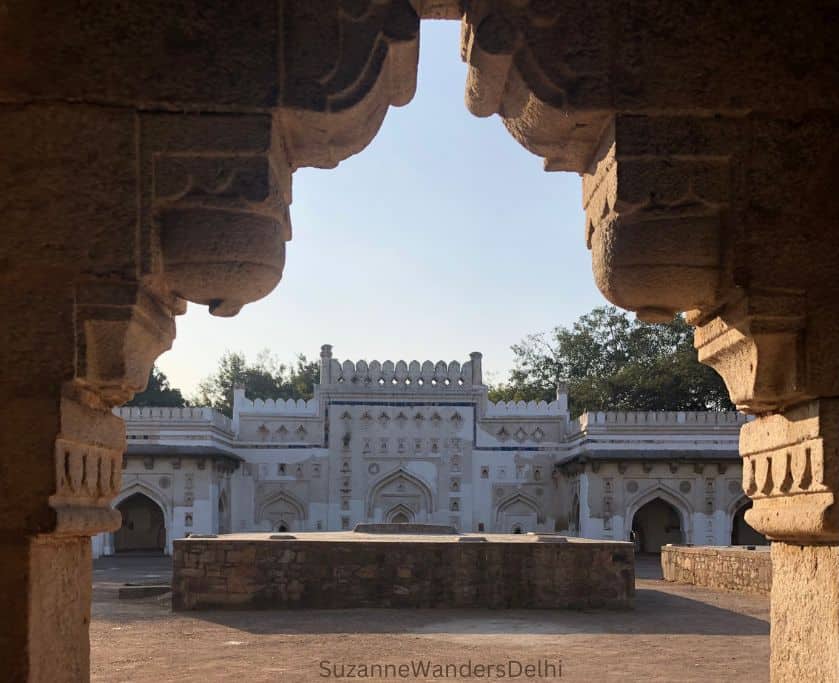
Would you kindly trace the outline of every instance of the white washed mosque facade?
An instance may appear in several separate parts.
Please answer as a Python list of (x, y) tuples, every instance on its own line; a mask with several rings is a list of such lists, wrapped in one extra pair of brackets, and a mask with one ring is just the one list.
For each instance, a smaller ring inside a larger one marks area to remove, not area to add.
[(235, 389), (232, 420), (211, 408), (120, 408), (115, 411), (126, 420), (127, 440), (120, 494), (113, 504), (123, 512), (123, 529), (93, 538), (94, 556), (124, 551), (157, 549), (171, 554), (172, 540), (193, 533), (347, 530), (362, 522), (428, 522), (450, 525), (461, 531), (493, 533), (558, 532), (585, 537), (624, 540), (634, 538), (639, 549), (654, 551), (666, 542), (725, 545), (760, 541), (741, 519), (748, 502), (742, 490), (738, 436), (745, 417), (736, 413), (688, 412), (597, 412), (569, 419), (567, 395), (561, 387), (554, 402), (492, 403), (482, 379), (481, 354), (476, 352), (465, 362), (337, 362), (328, 344), (321, 349), (321, 378), (311, 401), (249, 400), (242, 389)]

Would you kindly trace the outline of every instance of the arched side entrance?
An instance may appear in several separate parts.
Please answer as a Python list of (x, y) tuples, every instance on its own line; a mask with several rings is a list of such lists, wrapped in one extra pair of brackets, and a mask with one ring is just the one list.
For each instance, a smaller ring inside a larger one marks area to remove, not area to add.
[(217, 507), (218, 519), (218, 534), (226, 534), (231, 532), (231, 524), (230, 505), (229, 505), (226, 491), (222, 490), (218, 497)]
[(753, 502), (749, 499), (744, 499), (734, 513), (732, 519), (731, 545), (766, 545), (770, 543), (764, 535), (757, 531), (748, 524), (745, 519), (745, 512), (753, 506)]
[(570, 514), (568, 525), (569, 531), (579, 534), (580, 526), (580, 500), (579, 495), (576, 491), (573, 497)]
[(641, 506), (633, 516), (631, 526), (633, 539), (639, 552), (659, 553), (662, 546), (670, 543), (677, 544), (685, 542), (685, 534), (682, 526), (680, 513), (674, 506), (660, 497), (656, 497)]
[(138, 552), (157, 552), (164, 553), (166, 548), (166, 529), (164, 513), (160, 506), (145, 494), (139, 493), (133, 493), (115, 506), (122, 516), (122, 526), (114, 534), (114, 549), (115, 553)]

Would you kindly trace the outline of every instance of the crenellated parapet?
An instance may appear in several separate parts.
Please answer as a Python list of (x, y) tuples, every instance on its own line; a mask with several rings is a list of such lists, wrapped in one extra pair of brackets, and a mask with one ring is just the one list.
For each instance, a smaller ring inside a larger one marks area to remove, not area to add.
[(665, 426), (680, 427), (699, 426), (703, 428), (717, 426), (743, 425), (748, 421), (748, 417), (741, 413), (730, 411), (721, 412), (711, 411), (599, 411), (584, 413), (574, 421), (581, 431), (594, 427), (615, 425), (626, 426)]
[(341, 362), (331, 357), (331, 346), (327, 357), (322, 354), (321, 369), (321, 387), (330, 391), (394, 391), (423, 393), (438, 392), (471, 392), (475, 389), (483, 387), (481, 372), (481, 353), (471, 353), (471, 359), (462, 364), (457, 361), (403, 361), (354, 361), (346, 360)]
[(250, 400), (244, 397), (236, 405), (237, 412), (274, 414), (285, 416), (309, 416), (318, 414), (319, 402), (316, 398), (307, 400), (303, 399), (263, 399)]
[(511, 401), (507, 402), (501, 401), (495, 403), (491, 401), (486, 402), (485, 417), (525, 416), (532, 417), (547, 417), (565, 415), (567, 416), (567, 405), (562, 401), (557, 400), (549, 403), (545, 401), (531, 401), (527, 402), (523, 401)]

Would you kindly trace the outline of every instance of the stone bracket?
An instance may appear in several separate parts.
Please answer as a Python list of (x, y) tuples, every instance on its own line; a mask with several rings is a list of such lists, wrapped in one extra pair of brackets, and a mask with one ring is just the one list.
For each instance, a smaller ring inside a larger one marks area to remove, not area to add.
[(291, 168), (307, 166), (331, 168), (347, 157), (361, 151), (375, 136), (390, 105), (401, 106), (412, 100), (416, 87), (419, 41), (419, 15), (410, 0), (387, 0), (338, 3), (309, 0), (305, 2), (284, 3), (284, 24), (286, 39), (283, 57), (285, 68), (280, 89), (281, 117)]
[(214, 315), (233, 316), (245, 304), (267, 295), (282, 277), (285, 255), (285, 242), (292, 238), (288, 206), (291, 200), (291, 170), (288, 164), (277, 114), (196, 114), (144, 113), (139, 116), (141, 180), (140, 200), (144, 275), (151, 287), (209, 307)]
[(591, 165), (583, 177), (583, 202), (586, 213), (586, 241), (592, 252), (595, 281), (605, 297), (620, 307), (636, 311), (646, 321), (668, 321), (676, 312), (693, 309), (712, 310), (719, 295), (724, 270), (723, 225), (730, 200), (728, 143), (732, 122), (700, 117), (617, 115), (603, 135)]
[(97, 280), (91, 280), (79, 284), (76, 289), (76, 336), (77, 362), (75, 384), (93, 391), (111, 406), (125, 402), (146, 386), (149, 372), (157, 356), (170, 347), (175, 335), (174, 313), (182, 311), (181, 305), (173, 301), (170, 307), (143, 289), (139, 284)]
[(812, 397), (806, 390), (806, 368), (804, 348), (805, 298), (803, 292), (762, 290), (743, 294), (723, 307), (712, 319), (698, 325), (694, 336), (700, 362), (709, 365), (721, 375), (725, 381), (733, 402), (744, 412), (757, 413), (781, 409)]

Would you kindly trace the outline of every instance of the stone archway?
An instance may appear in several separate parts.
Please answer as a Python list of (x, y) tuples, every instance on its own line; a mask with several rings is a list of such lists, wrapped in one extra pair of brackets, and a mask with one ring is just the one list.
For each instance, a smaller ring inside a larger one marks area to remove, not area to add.
[(632, 517), (631, 526), (633, 537), (640, 552), (651, 553), (659, 553), (663, 545), (670, 544), (679, 544), (685, 542), (685, 532), (682, 527), (681, 514), (672, 504), (660, 497), (655, 497), (639, 507)]
[(768, 538), (753, 528), (746, 520), (745, 516), (747, 511), (753, 507), (753, 501), (745, 499), (737, 506), (731, 518), (731, 545), (765, 545), (769, 543)]
[(149, 497), (142, 493), (137, 492), (130, 495), (117, 504), (116, 509), (122, 514), (122, 525), (114, 534), (114, 553), (147, 552), (165, 552), (167, 543), (165, 517), (163, 509)]
[[(25, 2), (10, 6), (2, 72), (4, 153), (0, 158), (5, 241), (0, 245), (4, 386), (7, 404), (1, 431), (14, 464), (4, 469), (6, 551), (3, 613), (20, 616), (1, 653), (14, 679), (79, 680), (88, 676), (88, 594), (83, 587), (56, 610), (49, 579), (60, 569), (65, 583), (90, 584), (89, 535), (116, 530), (120, 517), (108, 504), (118, 492), (125, 431), (109, 410), (142, 389), (154, 359), (170, 344), (187, 299), (226, 316), (271, 290), (282, 273), (293, 170), (305, 166), (331, 167), (370, 142), (389, 105), (406, 104), (414, 90), (420, 17), (463, 19), (463, 57), (468, 62), (467, 105), (479, 117), (499, 113), (519, 143), (545, 158), (547, 168), (583, 174), (586, 238), (592, 250), (596, 281), (607, 298), (652, 320), (689, 310), (701, 359), (721, 373), (737, 406), (758, 417), (743, 428), (744, 489), (755, 501), (747, 521), (773, 539), (773, 676), (778, 680), (839, 680), (839, 629), (819, 626), (836, 622), (835, 582), (839, 566), (839, 479), (830, 461), (839, 446), (838, 305), (832, 284), (839, 253), (839, 206), (835, 199), (836, 64), (830, 59), (835, 23), (831, 3), (804, 2), (791, 11), (782, 3), (749, 2), (696, 10), (687, 22), (684, 3), (545, 3), (382, 0), (350, 3), (227, 3), (192, 23), (180, 3), (126, 3), (132, 26), (119, 32), (119, 50), (105, 50), (118, 30), (96, 3), (32, 13)], [(189, 60), (166, 60), (161, 34), (191, 51)], [(79, 154), (96, 148), (95, 160)]]

